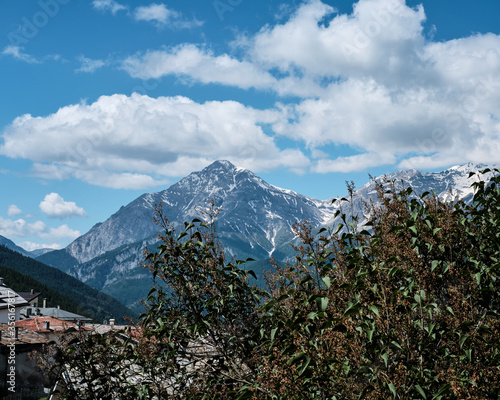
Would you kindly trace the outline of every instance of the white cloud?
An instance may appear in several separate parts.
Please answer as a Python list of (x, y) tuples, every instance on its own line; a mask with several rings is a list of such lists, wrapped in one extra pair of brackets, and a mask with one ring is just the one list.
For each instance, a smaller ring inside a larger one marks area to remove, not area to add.
[(77, 59), (80, 63), (80, 67), (75, 70), (77, 72), (83, 72), (92, 73), (96, 71), (96, 70), (105, 66), (106, 62), (102, 60), (95, 60), (82, 56), (81, 56)]
[(73, 230), (66, 225), (62, 225), (56, 228), (49, 227), (41, 221), (36, 221), (32, 223), (29, 223), (23, 219), (12, 220), (0, 217), (0, 235), (10, 238), (27, 237), (38, 237), (44, 239), (68, 239), (66, 238), (75, 239), (81, 235), (79, 231)]
[(7, 214), (12, 217), (17, 215), (22, 214), (22, 210), (16, 205), (12, 204), (13, 205), (9, 205), (8, 208)]
[[(424, 36), (425, 11), (422, 6), (408, 7), (404, 0), (358, 0), (351, 14), (339, 14), (334, 8), (317, 0), (311, 0), (301, 4), (287, 19), (265, 26), (254, 35), (240, 37), (235, 41), (236, 51), (230, 55), (189, 43), (135, 54), (124, 60), (120, 65), (130, 76), (140, 79), (158, 79), (164, 76), (177, 76), (183, 83), (219, 84), (247, 90), (252, 88), (284, 98), (285, 105), (277, 104), (269, 110), (258, 110), (233, 101), (197, 103), (184, 97), (104, 96), (92, 104), (80, 104), (63, 107), (56, 113), (43, 117), (21, 116), (4, 130), (0, 154), (33, 160), (36, 175), (61, 179), (73, 177), (101, 186), (144, 188), (167, 182), (215, 159), (225, 158), (257, 171), (281, 167), (299, 171), (306, 169), (319, 172), (358, 170), (385, 164), (409, 167), (432, 168), (469, 161), (482, 162), (498, 161), (500, 144), (500, 36), (493, 34), (474, 35), (449, 41), (435, 42)], [(129, 16), (164, 26), (185, 20), (180, 14), (161, 3), (134, 9)], [(337, 146), (350, 149), (351, 157), (325, 156), (325, 150)], [(113, 2), (103, 0), (98, 7), (112, 10)], [(311, 161), (300, 151), (304, 148), (317, 160)], [(276, 143), (288, 143), (280, 148)]]
[(45, 178), (66, 179), (72, 176), (92, 184), (116, 188), (143, 188), (166, 183), (173, 177), (182, 176), (217, 159), (227, 159), (258, 172), (282, 166), (296, 170), (303, 170), (310, 163), (301, 152), (295, 149), (280, 149), (265, 129), (281, 119), (283, 113), (279, 110), (258, 110), (234, 101), (212, 101), (200, 104), (184, 97), (161, 97), (156, 99), (136, 94), (131, 96), (117, 95), (100, 97), (95, 103), (74, 105), (61, 108), (57, 113), (44, 117), (21, 116), (4, 130), (0, 154), (15, 158), (23, 158), (33, 160), (36, 174)]
[(77, 206), (75, 202), (68, 202), (63, 199), (59, 194), (55, 193), (51, 193), (46, 195), (44, 199), (39, 206), (42, 212), (53, 218), (65, 219), (75, 217), (86, 217), (87, 215), (84, 209)]
[(101, 11), (110, 11), (113, 15), (117, 13), (118, 11), (122, 10), (126, 10), (129, 8), (113, 0), (93, 0), (93, 7)]
[(134, 19), (138, 21), (144, 21), (152, 23), (159, 28), (168, 27), (172, 28), (187, 29), (200, 26), (204, 23), (195, 19), (191, 20), (187, 20), (183, 18), (182, 14), (174, 10), (168, 8), (165, 4), (162, 3), (158, 4), (154, 3), (147, 6), (141, 6), (136, 8), (133, 13)]
[(62, 248), (61, 244), (56, 243), (48, 244), (29, 242), (31, 241), (25, 241), (21, 243), (20, 242), (20, 246), (27, 251), (32, 251), (40, 249), (49, 249), (58, 250)]
[(143, 79), (156, 78), (171, 74), (191, 79), (205, 84), (215, 83), (239, 87), (245, 89), (253, 87), (262, 89), (267, 88), (275, 83), (275, 78), (268, 72), (263, 70), (251, 63), (244, 61), (240, 61), (225, 54), (220, 56), (214, 56), (212, 52), (200, 49), (194, 45), (184, 44), (167, 50), (151, 51), (141, 55), (137, 55), (127, 58), (122, 64), (122, 68), (132, 76)]
[(40, 237), (45, 239), (60, 238), (60, 239), (67, 238), (75, 239), (81, 235), (79, 231), (71, 229), (68, 225), (64, 224), (56, 228), (49, 228), (47, 232), (40, 233)]
[[(258, 34), (248, 40), (250, 53), (253, 60), (272, 68), (277, 67), (286, 73), (296, 67), (307, 75), (322, 77), (358, 77), (377, 76), (395, 79), (387, 73), (390, 68), (398, 70), (407, 64), (411, 64), (416, 60), (403, 58), (423, 44), (422, 23), (426, 18), (422, 8), (413, 9), (405, 6), (405, 0), (361, 0), (355, 4), (352, 15), (341, 14), (335, 15), (334, 9), (318, 0), (314, 0), (303, 4), (290, 19), (282, 24), (264, 27)], [(387, 64), (392, 59), (393, 65)]]
[(395, 157), (390, 154), (368, 153), (345, 157), (339, 157), (334, 160), (319, 160), (312, 169), (315, 172), (323, 173), (334, 172), (354, 172), (361, 171), (384, 164), (393, 164), (395, 161)]

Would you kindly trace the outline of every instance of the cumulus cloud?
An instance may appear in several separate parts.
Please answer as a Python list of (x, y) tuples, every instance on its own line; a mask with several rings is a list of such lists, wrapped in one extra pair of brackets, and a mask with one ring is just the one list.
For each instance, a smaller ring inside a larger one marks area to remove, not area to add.
[(21, 116), (4, 130), (0, 154), (15, 158), (33, 159), (35, 172), (44, 178), (63, 179), (75, 177), (89, 183), (113, 188), (143, 188), (162, 184), (172, 177), (182, 176), (217, 159), (227, 159), (255, 171), (260, 171), (283, 167), (299, 170), (306, 168), (309, 162), (302, 152), (294, 148), (280, 149), (266, 131), (283, 117), (281, 110), (258, 110), (234, 101), (213, 101), (198, 103), (184, 97), (161, 97), (156, 99), (137, 94), (129, 96), (121, 95), (103, 96), (91, 104), (79, 104), (65, 107), (46, 117)]
[(46, 195), (44, 199), (39, 206), (42, 212), (46, 214), (51, 218), (66, 219), (74, 217), (86, 217), (87, 215), (84, 209), (78, 206), (77, 206), (75, 202), (69, 202), (64, 200), (59, 194), (55, 193), (51, 193)]
[[(187, 43), (175, 47), (155, 49), (129, 56), (120, 65), (133, 78), (146, 79), (174, 76), (184, 83), (214, 84), (261, 91), (276, 98), (275, 107), (259, 110), (234, 101), (210, 101), (200, 104), (184, 97), (104, 96), (92, 104), (79, 104), (64, 107), (54, 114), (43, 117), (21, 116), (4, 130), (0, 154), (32, 160), (35, 174), (62, 180), (72, 176), (101, 186), (144, 188), (169, 181), (221, 157), (258, 171), (281, 167), (300, 172), (356, 171), (387, 164), (407, 168), (437, 168), (465, 162), (498, 162), (500, 144), (500, 35), (480, 34), (448, 41), (434, 42), (422, 31), (426, 16), (423, 6), (409, 7), (404, 0), (358, 0), (350, 14), (343, 14), (319, 0), (310, 0), (299, 5), (287, 18), (265, 26), (254, 35), (238, 36), (233, 54), (218, 53), (204, 46)], [(182, 17), (162, 3), (134, 9), (130, 16), (158, 24), (168, 24)], [(350, 149), (351, 156), (324, 155), (325, 150), (337, 146)]]
[(22, 210), (16, 205), (12, 204), (14, 205), (9, 205), (8, 208), (7, 214), (12, 217), (17, 215), (22, 214)]
[(174, 28), (187, 29), (200, 26), (204, 23), (195, 19), (191, 20), (188, 20), (183, 17), (181, 13), (169, 8), (163, 3), (158, 4), (154, 3), (147, 6), (141, 6), (134, 9), (133, 16), (136, 21), (144, 21), (152, 23), (159, 28), (167, 27)]
[(30, 223), (23, 219), (12, 220), (0, 217), (0, 235), (10, 238), (37, 237), (44, 239), (75, 239), (81, 235), (79, 231), (72, 229), (65, 224), (55, 228), (49, 227), (42, 221), (37, 221)]
[(307, 79), (323, 84), (317, 95), (305, 98), (292, 108), (292, 116), (276, 127), (277, 132), (304, 143), (313, 151), (329, 144), (346, 145), (360, 154), (353, 156), (318, 160), (311, 169), (319, 172), (342, 171), (355, 171), (389, 163), (404, 168), (437, 168), (466, 161), (493, 162), (498, 160), (500, 141), (500, 53), (500, 36), (492, 34), (476, 35), (451, 41), (435, 43), (424, 39), (422, 25), (426, 18), (422, 5), (415, 8), (407, 7), (404, 0), (361, 0), (355, 4), (352, 15), (339, 14), (330, 6), (313, 0), (300, 7), (285, 23), (265, 27), (253, 37), (244, 40), (253, 63), (267, 69), (278, 68), (283, 76), (301, 75), (299, 81)]

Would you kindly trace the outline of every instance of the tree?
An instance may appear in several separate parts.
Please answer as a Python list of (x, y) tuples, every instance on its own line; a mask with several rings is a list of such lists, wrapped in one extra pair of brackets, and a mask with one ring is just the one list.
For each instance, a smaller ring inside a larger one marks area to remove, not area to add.
[[(212, 209), (207, 222), (197, 220), (185, 224), (183, 232), (177, 234), (160, 212), (159, 222), (163, 227), (162, 244), (156, 252), (146, 252), (146, 263), (156, 283), (147, 299), (148, 310), (141, 317), (142, 336), (133, 343), (126, 340), (122, 348), (116, 341), (98, 348), (107, 355), (96, 361), (125, 372), (105, 381), (97, 371), (95, 379), (87, 381), (87, 387), (95, 385), (126, 394), (128, 385), (135, 398), (184, 399), (394, 399), (494, 399), (500, 392), (500, 283), (498, 274), (500, 255), (500, 179), (497, 175), (487, 183), (480, 181), (473, 185), (475, 192), (472, 204), (443, 202), (427, 192), (419, 196), (410, 188), (397, 189), (395, 181), (378, 184), (379, 201), (367, 205), (366, 216), (369, 222), (359, 229), (361, 218), (338, 211), (342, 222), (331, 230), (322, 229), (317, 235), (306, 221), (295, 227), (299, 242), (295, 261), (284, 267), (276, 265), (266, 278), (268, 290), (264, 291), (250, 284), (244, 262), (227, 262), (212, 226), (218, 211)], [(71, 346), (63, 351), (65, 371), (76, 371), (82, 350)]]

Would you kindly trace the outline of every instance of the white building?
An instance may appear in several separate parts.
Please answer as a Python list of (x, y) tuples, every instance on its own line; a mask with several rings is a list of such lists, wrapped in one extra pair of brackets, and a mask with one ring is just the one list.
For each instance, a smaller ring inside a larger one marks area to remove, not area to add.
[(20, 318), (20, 312), (21, 308), (29, 304), (26, 300), (13, 290), (5, 285), (2, 278), (0, 278), (0, 323), (6, 323), (18, 321)]

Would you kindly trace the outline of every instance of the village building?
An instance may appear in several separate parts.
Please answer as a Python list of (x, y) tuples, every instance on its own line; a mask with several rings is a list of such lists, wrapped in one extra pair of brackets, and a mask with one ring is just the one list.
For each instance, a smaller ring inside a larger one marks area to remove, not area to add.
[(6, 286), (2, 278), (0, 278), (0, 323), (6, 324), (10, 322), (14, 322), (20, 319), (21, 315), (21, 309), (30, 303), (25, 299), (12, 289)]

